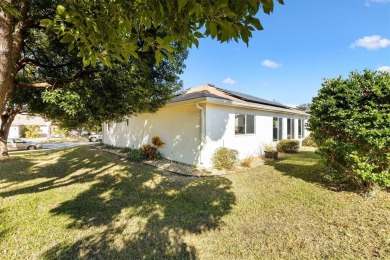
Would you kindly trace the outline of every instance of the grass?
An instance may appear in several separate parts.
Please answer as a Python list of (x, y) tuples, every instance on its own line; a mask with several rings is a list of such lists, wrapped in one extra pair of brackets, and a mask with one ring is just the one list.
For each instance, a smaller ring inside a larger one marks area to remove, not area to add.
[(10, 161), (0, 162), (0, 259), (91, 259), (278, 259), (282, 258), (297, 259), (335, 258), (340, 259), (379, 258), (386, 259), (390, 258), (390, 194), (380, 191), (375, 199), (367, 199), (354, 192), (337, 190), (320, 175), (326, 170), (312, 151), (306, 151), (291, 155), (284, 155), (281, 159), (256, 168), (233, 173), (224, 177), (202, 178), (186, 177), (169, 174), (162, 174), (147, 166), (127, 163), (112, 155), (85, 147), (79, 147), (59, 151), (31, 153), (14, 155)]

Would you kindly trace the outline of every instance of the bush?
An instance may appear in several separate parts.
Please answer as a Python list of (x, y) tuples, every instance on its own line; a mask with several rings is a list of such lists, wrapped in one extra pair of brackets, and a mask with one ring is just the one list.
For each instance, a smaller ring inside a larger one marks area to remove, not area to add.
[(161, 137), (155, 136), (153, 137), (152, 138), (152, 143), (155, 147), (160, 148), (161, 148), (166, 144), (159, 138)]
[(212, 158), (212, 161), (215, 168), (220, 169), (224, 169), (222, 168), (228, 169), (232, 169), (235, 163), (237, 162), (238, 152), (237, 150), (222, 147), (218, 149), (217, 149)]
[(302, 144), (304, 146), (306, 146), (317, 147), (317, 146), (314, 141), (312, 137), (311, 136), (310, 134), (308, 137), (307, 135), (307, 137), (303, 139)]
[(41, 136), (40, 127), (37, 125), (25, 125), (22, 129), (22, 131), (21, 136), (27, 138), (36, 138)]
[(144, 152), (147, 159), (154, 160), (158, 157), (157, 148), (157, 147), (150, 145), (143, 145), (143, 152)]
[(111, 149), (116, 149), (118, 148), (113, 145), (105, 144), (103, 144), (102, 147), (102, 149), (106, 149), (113, 150)]
[(299, 148), (299, 141), (297, 140), (280, 140), (277, 145), (277, 150), (281, 152), (288, 153), (294, 153), (298, 152)]
[(130, 147), (128, 151), (127, 149), (127, 156), (129, 161), (141, 162), (142, 161), (145, 159), (146, 159), (146, 154), (145, 154), (143, 149), (140, 148), (136, 149), (132, 149)]
[(364, 73), (352, 72), (347, 79), (338, 78), (325, 80), (322, 88), (314, 99), (311, 108), (311, 116), (308, 122), (308, 128), (322, 155), (334, 173), (330, 176), (354, 183), (368, 190), (372, 190), (378, 185), (386, 187), (390, 187), (390, 99), (390, 74), (385, 72), (375, 72), (364, 69)]
[(121, 153), (127, 153), (133, 151), (131, 150), (135, 150), (129, 147), (122, 147), (120, 150)]
[(249, 156), (245, 158), (240, 162), (240, 164), (243, 168), (244, 167), (250, 168), (254, 160), (254, 157), (253, 156)]

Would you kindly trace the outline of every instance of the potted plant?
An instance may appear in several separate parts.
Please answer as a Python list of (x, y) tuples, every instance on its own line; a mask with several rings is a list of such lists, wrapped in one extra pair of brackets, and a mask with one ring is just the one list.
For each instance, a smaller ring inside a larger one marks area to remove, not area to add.
[(274, 147), (274, 145), (270, 143), (271, 144), (263, 144), (265, 158), (274, 159), (278, 159), (278, 153)]

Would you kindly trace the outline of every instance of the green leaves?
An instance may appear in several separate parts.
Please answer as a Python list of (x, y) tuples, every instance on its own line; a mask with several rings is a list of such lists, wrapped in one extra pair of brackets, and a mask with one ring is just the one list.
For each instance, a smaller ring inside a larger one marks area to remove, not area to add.
[[(145, 0), (141, 1), (69, 1), (56, 7), (56, 17), (51, 21), (42, 19), (42, 24), (55, 32), (61, 38), (61, 42), (69, 45), (69, 50), (76, 49), (86, 65), (95, 65), (99, 62), (109, 66), (113, 60), (126, 60), (130, 56), (137, 57), (137, 53), (150, 50), (155, 50), (156, 63), (169, 58), (175, 50), (170, 47), (175, 42), (180, 42), (186, 48), (199, 44), (198, 39), (207, 36), (222, 42), (227, 42), (233, 40), (237, 41), (241, 40), (248, 44), (254, 30), (263, 30), (260, 20), (255, 17), (261, 8), (264, 12), (269, 13), (273, 10), (274, 0), (264, 0), (232, 1), (224, 0), (212, 1), (190, 0), (160, 1), (152, 0)], [(152, 30), (159, 31), (162, 41), (158, 40)]]
[(61, 15), (65, 13), (65, 7), (61, 5), (58, 5), (56, 9), (58, 15)]
[(178, 12), (179, 12), (183, 9), (186, 4), (187, 4), (188, 0), (177, 0), (178, 4)]
[(21, 16), (21, 14), (17, 8), (12, 4), (4, 0), (0, 0), (0, 11), (4, 12), (17, 18), (20, 18)]
[(390, 74), (366, 70), (361, 74), (353, 71), (347, 79), (338, 78), (325, 80), (322, 88), (314, 99), (311, 108), (311, 117), (309, 121), (309, 129), (323, 155), (335, 174), (351, 181), (365, 188), (370, 189), (376, 185), (386, 186), (390, 185), (390, 84)]

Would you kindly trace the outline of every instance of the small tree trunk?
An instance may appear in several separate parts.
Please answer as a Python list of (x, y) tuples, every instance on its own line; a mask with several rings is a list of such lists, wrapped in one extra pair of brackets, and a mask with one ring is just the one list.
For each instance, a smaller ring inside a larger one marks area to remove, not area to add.
[(0, 160), (4, 160), (9, 159), (8, 149), (7, 144), (7, 139), (8, 137), (5, 131), (0, 131)]
[(4, 113), (1, 117), (0, 138), (0, 160), (9, 159), (8, 149), (7, 145), (7, 141), (9, 133), (10, 128), (15, 117), (18, 113), (20, 111), (16, 110), (11, 110), (9, 109), (8, 111)]

